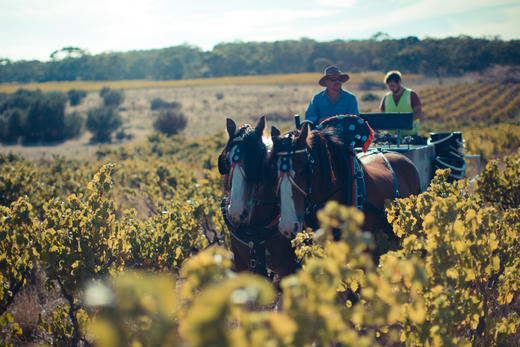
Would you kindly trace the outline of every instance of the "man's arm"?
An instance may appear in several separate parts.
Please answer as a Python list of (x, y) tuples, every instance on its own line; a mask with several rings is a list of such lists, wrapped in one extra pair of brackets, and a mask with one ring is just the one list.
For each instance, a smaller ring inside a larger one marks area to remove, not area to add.
[(357, 101), (356, 97), (354, 96), (353, 98), (351, 114), (357, 115), (359, 116), (358, 102)]
[(311, 100), (307, 109), (305, 113), (305, 120), (309, 120), (316, 124), (316, 123), (319, 118), (319, 109), (316, 100), (316, 96), (314, 96)]
[(386, 95), (384, 95), (381, 100), (380, 103), (380, 107), (379, 107), (381, 112), (385, 112), (385, 101)]
[(416, 92), (412, 90), (411, 95), (411, 104), (414, 114), (414, 120), (417, 119), (421, 120), (422, 118), (422, 106), (419, 98)]

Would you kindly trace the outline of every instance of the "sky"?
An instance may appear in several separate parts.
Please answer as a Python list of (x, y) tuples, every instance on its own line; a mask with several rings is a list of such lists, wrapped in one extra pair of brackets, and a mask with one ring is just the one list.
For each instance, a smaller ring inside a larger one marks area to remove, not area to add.
[(7, 58), (12, 61), (25, 60), (48, 60), (53, 51), (70, 46), (82, 48), (93, 54), (134, 50), (156, 49), (186, 44), (210, 51), (218, 43), (231, 42), (294, 40), (307, 38), (319, 41), (366, 39), (381, 31), (391, 38), (401, 38), (410, 36), (439, 38), (462, 35), (490, 38), (497, 36), (504, 40), (520, 39), (520, 0), (272, 0), (251, 1), (237, 0), (141, 0), (0, 0), (0, 58)]

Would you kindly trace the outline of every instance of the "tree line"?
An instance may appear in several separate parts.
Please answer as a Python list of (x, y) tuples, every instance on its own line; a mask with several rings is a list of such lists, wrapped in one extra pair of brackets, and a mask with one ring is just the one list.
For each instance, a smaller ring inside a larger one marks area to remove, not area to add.
[(198, 47), (186, 44), (162, 49), (106, 53), (91, 55), (86, 51), (76, 47), (66, 47), (51, 54), (52, 60), (48, 62), (34, 61), (11, 61), (7, 59), (0, 59), (0, 83), (11, 82), (36, 82), (82, 80), (107, 80), (143, 79), (170, 80), (245, 75), (282, 74), (287, 73), (321, 72), (326, 65), (337, 64), (344, 70), (352, 72), (375, 70), (384, 71), (392, 69), (398, 69), (404, 72), (438, 76), (462, 74), (466, 72), (481, 71), (494, 64), (505, 65), (520, 65), (520, 40), (505, 41), (498, 38), (474, 38), (467, 36), (450, 37), (442, 39), (409, 37), (397, 39), (380, 39), (382, 35), (376, 35), (370, 39), (360, 40), (320, 42), (307, 38), (270, 42), (238, 42), (217, 44), (211, 51), (204, 51)]

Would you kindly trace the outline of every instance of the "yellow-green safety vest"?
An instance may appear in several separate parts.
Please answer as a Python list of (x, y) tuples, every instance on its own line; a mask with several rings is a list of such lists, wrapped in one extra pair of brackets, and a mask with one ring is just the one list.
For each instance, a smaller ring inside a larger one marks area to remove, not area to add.
[[(403, 94), (401, 96), (397, 105), (396, 105), (393, 97), (392, 92), (388, 92), (385, 96), (384, 106), (385, 112), (394, 113), (413, 113), (413, 109), (411, 105), (411, 89), (404, 88)], [(401, 133), (402, 136), (417, 135), (418, 130), (419, 120), (417, 119), (413, 121), (413, 129), (409, 130), (402, 130)]]

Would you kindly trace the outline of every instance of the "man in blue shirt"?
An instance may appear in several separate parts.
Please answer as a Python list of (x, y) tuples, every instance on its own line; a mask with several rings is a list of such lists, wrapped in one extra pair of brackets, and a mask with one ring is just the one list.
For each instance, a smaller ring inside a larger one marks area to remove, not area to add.
[(326, 68), (324, 75), (319, 81), (320, 85), (327, 88), (314, 96), (311, 101), (305, 113), (305, 119), (311, 121), (316, 124), (330, 117), (338, 115), (350, 114), (359, 115), (357, 99), (353, 94), (342, 89), (342, 83), (346, 82), (349, 78), (348, 74), (341, 72), (336, 66), (331, 66)]

